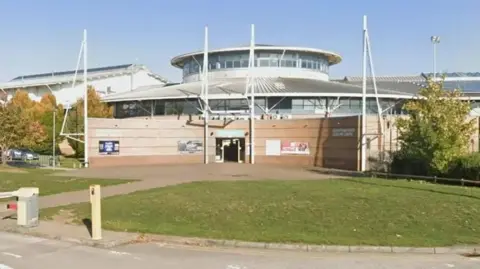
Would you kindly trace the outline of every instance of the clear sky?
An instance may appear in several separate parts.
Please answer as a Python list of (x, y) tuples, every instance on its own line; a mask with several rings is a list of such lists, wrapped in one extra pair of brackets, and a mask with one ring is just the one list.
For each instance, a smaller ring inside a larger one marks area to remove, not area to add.
[(174, 81), (181, 81), (181, 71), (170, 66), (170, 59), (177, 55), (202, 49), (204, 25), (209, 25), (211, 49), (249, 44), (250, 24), (256, 24), (256, 43), (310, 47), (334, 51), (342, 55), (344, 61), (331, 69), (331, 76), (362, 75), (362, 15), (368, 15), (375, 70), (378, 75), (403, 75), (431, 72), (433, 55), (430, 35), (440, 35), (441, 43), (438, 47), (437, 70), (442, 71), (480, 71), (480, 0), (329, 0), (244, 0), (240, 1), (218, 0), (0, 0), (0, 35), (0, 81), (6, 81), (20, 75), (74, 69), (84, 27), (88, 30), (89, 67), (95, 67), (138, 62), (146, 65), (153, 71)]

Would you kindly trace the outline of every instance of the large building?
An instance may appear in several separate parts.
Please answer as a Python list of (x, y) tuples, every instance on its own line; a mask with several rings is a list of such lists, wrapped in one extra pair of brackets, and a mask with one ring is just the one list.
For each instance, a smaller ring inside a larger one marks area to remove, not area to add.
[[(361, 113), (362, 79), (357, 77), (348, 77), (332, 80), (329, 75), (330, 68), (341, 62), (341, 56), (335, 53), (318, 49), (260, 45), (256, 45), (254, 61), (255, 69), (255, 115), (275, 115), (282, 118), (313, 116), (336, 116), (357, 115)], [(201, 71), (203, 64), (203, 51), (181, 55), (173, 58), (171, 64), (183, 71), (183, 83), (166, 87), (162, 85), (150, 85), (138, 88), (134, 91), (111, 95), (103, 99), (115, 105), (115, 114), (117, 118), (179, 114), (194, 115), (202, 113), (200, 100), (202, 93)], [(209, 104), (212, 116), (238, 115), (246, 114), (249, 110), (246, 91), (249, 59), (249, 47), (237, 47), (210, 51), (208, 59), (209, 93)], [(367, 93), (367, 113), (378, 114), (377, 97), (383, 114), (402, 114), (403, 102), (416, 96), (420, 87), (431, 74), (422, 74), (414, 76), (377, 77), (377, 95), (375, 93), (373, 85), (369, 82)], [(480, 94), (471, 91), (480, 91), (480, 73), (463, 74), (453, 73), (447, 75), (447, 88), (461, 87), (467, 89), (465, 99), (476, 101), (480, 98)]]
[[(11, 98), (17, 90), (23, 90), (28, 92), (31, 99), (38, 102), (44, 94), (50, 93), (54, 94), (58, 103), (65, 106), (73, 104), (79, 98), (84, 96), (83, 70), (71, 71), (54, 72), (19, 76), (8, 82), (0, 84), (0, 90), (7, 94), (8, 98)], [(87, 69), (87, 76), (88, 84), (94, 87), (101, 96), (105, 96), (110, 94), (126, 92), (147, 85), (165, 85), (168, 81), (164, 78), (151, 72), (144, 65), (126, 64), (121, 65)]]
[[(183, 71), (183, 83), (169, 85), (147, 85), (131, 91), (104, 96), (103, 100), (115, 106), (115, 119), (90, 119), (90, 164), (94, 166), (173, 163), (198, 163), (204, 161), (205, 139), (208, 144), (208, 158), (210, 162), (252, 162), (249, 147), (254, 147), (255, 162), (340, 168), (356, 170), (360, 169), (360, 138), (362, 128), (366, 128), (367, 138), (367, 156), (375, 159), (383, 152), (395, 150), (397, 146), (396, 138), (395, 117), (404, 114), (402, 108), (404, 101), (417, 97), (418, 91), (430, 74), (393, 77), (377, 77), (377, 92), (370, 81), (367, 91), (367, 126), (361, 126), (362, 78), (348, 77), (334, 80), (330, 78), (330, 68), (341, 62), (341, 56), (332, 52), (309, 48), (257, 45), (254, 49), (254, 68), (249, 69), (249, 46), (208, 51), (208, 78), (209, 130), (205, 138), (203, 115), (205, 107), (204, 82), (202, 78), (203, 52), (188, 53), (173, 58), (170, 63)], [(447, 74), (447, 87), (463, 87), (466, 91), (465, 100), (478, 100), (480, 96), (474, 90), (480, 90), (477, 73), (463, 75)], [(246, 90), (250, 83), (254, 85), (255, 145), (249, 144), (251, 133), (248, 120), (250, 92)], [(472, 140), (472, 151), (478, 148), (478, 134)], [(369, 167), (376, 164), (370, 161)]]
[[(279, 46), (255, 45), (253, 67), (249, 69), (249, 46), (208, 51), (208, 99), (205, 93), (202, 72), (204, 52), (187, 53), (173, 58), (170, 63), (183, 71), (183, 82), (174, 84), (150, 72), (144, 66), (132, 66), (110, 67), (105, 70), (89, 70), (92, 85), (104, 94), (103, 100), (114, 106), (115, 119), (89, 119), (89, 165), (96, 166), (136, 165), (171, 163), (199, 163), (204, 161), (204, 153), (208, 148), (208, 162), (246, 162), (284, 164), (304, 166), (315, 166), (359, 170), (361, 165), (361, 140), (362, 128), (367, 134), (367, 155), (370, 161), (368, 167), (382, 163), (384, 153), (398, 149), (395, 117), (404, 115), (402, 108), (405, 101), (417, 97), (419, 89), (432, 74), (422, 74), (410, 76), (386, 76), (376, 77), (376, 92), (370, 77), (367, 87), (367, 126), (361, 125), (362, 93), (362, 77), (330, 78), (330, 69), (341, 62), (340, 54), (318, 49)], [(61, 72), (51, 78), (45, 74), (35, 77), (20, 77), (4, 85), (4, 89), (12, 91), (23, 85), (37, 99), (42, 95), (38, 89), (52, 90), (60, 101), (68, 103), (83, 95), (83, 86), (71, 89), (72, 72)], [(480, 73), (448, 73), (445, 80), (445, 88), (461, 88), (466, 92), (462, 99), (472, 102), (472, 116), (477, 116), (478, 104), (480, 97)], [(250, 110), (249, 101), (251, 97), (250, 85), (254, 87), (255, 144), (250, 144), (251, 132), (248, 121)], [(205, 135), (204, 116), (206, 98), (208, 100), (209, 130)], [(478, 132), (471, 140), (471, 151), (478, 150)], [(116, 82), (107, 83), (106, 73), (117, 77)], [(254, 148), (255, 159), (250, 154), (250, 147)], [(132, 76), (132, 68), (139, 71)]]

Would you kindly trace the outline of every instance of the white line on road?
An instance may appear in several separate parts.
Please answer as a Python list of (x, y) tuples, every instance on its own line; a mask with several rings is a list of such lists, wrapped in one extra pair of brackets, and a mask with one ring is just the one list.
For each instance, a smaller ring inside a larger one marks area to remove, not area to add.
[(112, 251), (108, 252), (111, 254), (118, 255), (132, 255), (130, 253), (126, 252)]
[(8, 256), (14, 257), (18, 259), (18, 258), (22, 258), (22, 256), (20, 255), (8, 252), (2, 252), (3, 255)]
[(0, 264), (0, 269), (15, 269), (4, 264)]

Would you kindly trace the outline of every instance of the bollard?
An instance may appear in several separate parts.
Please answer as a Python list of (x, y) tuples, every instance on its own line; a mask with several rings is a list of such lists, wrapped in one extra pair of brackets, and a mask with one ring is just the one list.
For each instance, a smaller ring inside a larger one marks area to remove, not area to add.
[(91, 235), (93, 240), (100, 240), (102, 239), (101, 216), (101, 192), (100, 185), (91, 185), (90, 188), (90, 192), (91, 214), (91, 231), (92, 231)]

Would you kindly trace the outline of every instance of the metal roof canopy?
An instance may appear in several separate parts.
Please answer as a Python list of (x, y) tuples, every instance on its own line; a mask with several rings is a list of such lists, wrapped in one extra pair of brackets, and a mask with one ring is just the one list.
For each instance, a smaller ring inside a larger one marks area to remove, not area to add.
[[(307, 96), (358, 97), (362, 95), (362, 87), (353, 84), (306, 79), (290, 78), (257, 78), (255, 96), (263, 97), (309, 97)], [(201, 81), (195, 82), (162, 87), (163, 86), (150, 86), (140, 87), (133, 91), (129, 92), (114, 94), (104, 97), (103, 101), (108, 102), (131, 101), (171, 99), (197, 98), (201, 96)], [(209, 81), (209, 99), (228, 99), (245, 98), (245, 91), (246, 81), (242, 78), (226, 79)], [(379, 87), (378, 92), (379, 97), (386, 98), (395, 98), (406, 99), (411, 98), (417, 94), (419, 86), (412, 84), (406, 84), (412, 87), (407, 91), (401, 91), (390, 89), (386, 89)], [(374, 96), (374, 88), (368, 88), (367, 94)]]
[[(48, 85), (65, 84), (72, 83), (76, 71), (63, 71), (59, 72), (46, 73), (24, 76), (19, 76), (8, 82), (0, 84), (0, 89), (10, 89), (31, 87)], [(128, 74), (142, 70), (148, 71), (149, 75), (163, 82), (168, 83), (168, 80), (158, 75), (151, 72), (146, 66), (142, 65), (127, 64), (123, 65), (111, 66), (95, 68), (87, 68), (88, 75), (87, 79), (91, 80)], [(78, 82), (83, 81), (83, 78), (76, 78)], [(78, 70), (78, 72), (83, 72), (83, 70)]]

